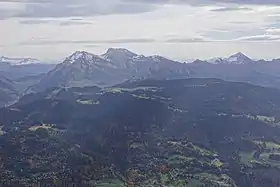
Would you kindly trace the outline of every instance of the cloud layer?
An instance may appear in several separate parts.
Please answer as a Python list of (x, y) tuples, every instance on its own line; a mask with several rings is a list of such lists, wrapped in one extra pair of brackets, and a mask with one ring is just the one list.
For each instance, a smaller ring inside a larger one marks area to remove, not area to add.
[[(52, 17), (55, 18), (64, 17), (87, 16), (105, 15), (112, 14), (133, 14), (151, 11), (151, 10), (155, 9), (155, 5), (144, 3), (138, 2), (138, 3), (126, 1), (118, 0), (99, 0), (95, 1), (89, 0), (78, 0), (80, 1), (72, 0), (24, 0), (15, 0), (11, 1), (5, 0), (1, 0), (0, 4), (9, 4), (10, 7), (6, 6), (6, 8), (0, 8), (0, 18), (4, 19), (12, 17), (31, 18), (48, 18)], [(22, 8), (16, 9), (11, 6), (16, 4)]]
[(157, 0), (30, 0), (0, 0), (0, 26), (1, 30), (0, 41), (0, 55), (33, 56), (40, 58), (51, 57), (62, 57), (78, 49), (87, 50), (103, 51), (109, 47), (126, 47), (141, 53), (159, 53), (166, 56), (184, 58), (200, 58), (212, 56), (223, 56), (240, 51), (245, 52), (254, 57), (260, 55), (269, 57), (273, 56), (278, 57), (278, 49), (280, 45), (280, 1), (272, 0)]
[[(244, 10), (248, 8), (232, 7), (228, 7), (227, 4), (244, 5), (280, 5), (280, 0), (212, 0), (93, 0), (47, 0), (0, 0), (1, 7), (5, 4), (9, 6), (0, 9), (0, 19), (4, 19), (12, 17), (36, 18), (55, 17), (63, 17), (86, 16), (102, 15), (115, 14), (135, 14), (139, 13), (148, 12), (156, 9), (163, 5), (170, 4), (187, 4), (193, 6), (200, 6), (222, 4), (227, 5), (227, 7), (213, 9), (213, 11), (229, 11)], [(14, 8), (15, 4), (18, 8)]]

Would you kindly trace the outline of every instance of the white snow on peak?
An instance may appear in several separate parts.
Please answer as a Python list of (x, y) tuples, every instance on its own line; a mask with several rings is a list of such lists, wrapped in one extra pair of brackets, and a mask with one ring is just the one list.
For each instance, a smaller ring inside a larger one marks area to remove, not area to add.
[(2, 56), (1, 58), (0, 56), (0, 62), (5, 63), (12, 65), (22, 65), (35, 64), (42, 63), (42, 62), (36, 59), (28, 58), (11, 58)]
[(161, 62), (159, 61), (164, 60), (167, 59), (163, 57), (158, 55), (154, 55), (149, 57), (155, 62)]
[(214, 64), (247, 64), (253, 62), (252, 59), (251, 59), (242, 53), (240, 52), (235, 54), (227, 58), (220, 58), (222, 57), (213, 58), (207, 61), (208, 62)]
[(86, 60), (87, 61), (91, 61), (96, 57), (97, 57), (96, 55), (83, 51), (76, 51), (76, 52), (71, 55), (71, 56), (66, 58), (65, 62), (72, 64), (73, 63), (77, 60), (82, 58)]
[[(77, 64), (83, 63), (84, 64), (88, 64), (90, 63), (102, 65), (106, 64), (108, 66), (120, 68), (124, 68), (129, 67), (134, 63), (147, 61), (156, 62), (156, 63), (167, 60), (170, 60), (166, 58), (158, 55), (149, 56), (139, 55), (128, 50), (123, 48), (109, 48), (104, 54), (100, 55), (94, 55), (94, 54), (83, 51), (78, 51), (74, 53), (70, 56), (65, 59), (64, 64), (69, 65), (77, 62)], [(81, 62), (79, 61), (82, 60)]]
[(238, 53), (237, 53), (233, 55), (228, 58), (227, 59), (228, 62), (230, 63), (241, 64), (250, 63), (252, 60), (248, 57), (242, 53), (240, 52)]
[(133, 59), (134, 60), (141, 60), (147, 57), (143, 56), (145, 55), (136, 55), (138, 56), (134, 56)]

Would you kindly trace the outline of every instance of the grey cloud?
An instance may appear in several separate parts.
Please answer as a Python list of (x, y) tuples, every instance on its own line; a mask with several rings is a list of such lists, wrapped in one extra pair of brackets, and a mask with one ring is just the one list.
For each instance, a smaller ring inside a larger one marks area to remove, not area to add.
[[(0, 18), (4, 19), (11, 17), (36, 18), (48, 18), (73, 17), (77, 17), (81, 16), (81, 17), (98, 15), (119, 14), (130, 14), (146, 12), (153, 10), (156, 6), (145, 3), (137, 2), (139, 3), (120, 0), (94, 0), (96, 1), (88, 0), (78, 0), (80, 1), (74, 0), (27, 0), (23, 1), (17, 0), (12, 1), (14, 2), (21, 3), (25, 5), (25, 9), (21, 10), (17, 10), (16, 14), (11, 15), (6, 12), (0, 14)], [(0, 0), (0, 3), (7, 2), (12, 2), (9, 0)]]
[(229, 4), (227, 3), (234, 4), (249, 4), (268, 5), (280, 5), (280, 1), (278, 0), (125, 0), (123, 1), (136, 2), (143, 2), (153, 4), (180, 4), (184, 3), (196, 6), (200, 6), (218, 3)]
[(41, 20), (37, 19), (39, 20), (20, 20), (19, 23), (22, 24), (31, 24), (32, 25), (41, 24), (53, 22), (53, 20)]
[(64, 21), (60, 22), (61, 27), (62, 26), (77, 25), (90, 25), (93, 23), (82, 21)]
[(59, 41), (51, 40), (40, 40), (32, 39), (34, 40), (18, 43), (18, 45), (25, 46), (34, 46), (55, 45), (65, 45), (78, 44), (83, 45), (86, 47), (98, 47), (103, 44), (126, 44), (131, 43), (138, 44), (165, 43), (178, 43), (176, 44), (182, 43), (180, 44), (189, 43), (196, 43), (217, 42), (254, 42), (275, 41), (280, 41), (280, 36), (274, 35), (256, 35), (252, 36), (246, 36), (238, 37), (230, 39), (214, 38), (216, 39), (198, 37), (188, 38), (173, 38), (162, 40), (156, 40), (148, 38), (128, 38), (109, 40), (73, 40), (75, 41), (67, 40), (57, 40)]
[(280, 41), (280, 36), (274, 35), (257, 35), (255, 36), (249, 36), (241, 37), (234, 40), (237, 41), (246, 41), (250, 42), (250, 41), (252, 42), (257, 41), (255, 42), (260, 41)]
[(220, 8), (212, 9), (209, 11), (220, 12), (235, 11), (252, 10), (251, 8), (241, 7), (224, 7)]
[(212, 0), (212, 2), (216, 1), (215, 2), (227, 3), (242, 4), (251, 4), (266, 5), (280, 5), (280, 1), (278, 0)]
[(85, 45), (84, 47), (91, 48), (101, 47), (99, 46), (101, 45), (91, 44), (87, 44), (89, 45)]
[(75, 21), (82, 21), (84, 19), (80, 18), (73, 18), (70, 20)]
[(175, 38), (167, 39), (160, 42), (167, 43), (199, 43), (212, 42), (210, 43), (217, 42), (255, 42), (274, 41), (280, 41), (280, 36), (278, 35), (256, 34), (258, 35), (237, 36), (225, 37), (216, 37), (206, 38), (206, 36), (197, 37), (191, 38)]
[(251, 24), (253, 22), (245, 21), (232, 21), (228, 23), (237, 24)]
[[(20, 20), (19, 23), (22, 24), (28, 24), (32, 25), (41, 24), (49, 23), (58, 24), (62, 26), (77, 25), (87, 25), (92, 24), (91, 22), (83, 21), (73, 21), (73, 19), (69, 20), (61, 21), (63, 20), (56, 20), (40, 19), (34, 19), (30, 20)], [(81, 18), (80, 20), (82, 20)]]
[(175, 38), (167, 39), (162, 42), (166, 43), (198, 43), (207, 42), (209, 41), (203, 38), (195, 37), (193, 38)]
[(154, 39), (146, 38), (123, 38), (125, 39), (121, 39), (111, 40), (105, 41), (105, 43), (152, 43), (156, 41)]
[(60, 40), (56, 41), (52, 40), (35, 40), (23, 42), (19, 43), (19, 45), (42, 45), (67, 44), (83, 44), (88, 45), (101, 44), (105, 44), (124, 43), (152, 43), (156, 41), (154, 39), (144, 38), (123, 38), (123, 39), (105, 40), (73, 40), (75, 41), (67, 40)]
[[(218, 28), (206, 31), (202, 33), (201, 32), (201, 36), (208, 38), (212, 38), (210, 39), (215, 40), (229, 41), (234, 40), (237, 38), (241, 38), (245, 36), (257, 36), (264, 35), (265, 33), (265, 31), (263, 29), (259, 28), (260, 29), (256, 28), (243, 29), (240, 27), (229, 27), (227, 28)], [(221, 29), (222, 31), (222, 32), (220, 31)], [(223, 32), (224, 31), (226, 32)]]
[(0, 11), (0, 19), (5, 19), (11, 17), (39, 18), (47, 18), (54, 17), (52, 18), (65, 17), (71, 17), (103, 15), (114, 14), (133, 14), (147, 12), (155, 10), (159, 6), (165, 4), (188, 4), (194, 6), (214, 5), (218, 3), (225, 4), (230, 4), (229, 7), (217, 9), (212, 11), (237, 11), (245, 8), (236, 8), (233, 4), (241, 5), (248, 4), (278, 5), (280, 5), (280, 0), (0, 0), (0, 3), (7, 2), (11, 3), (11, 2), (24, 4), (26, 9), (13, 11), (2, 9)]

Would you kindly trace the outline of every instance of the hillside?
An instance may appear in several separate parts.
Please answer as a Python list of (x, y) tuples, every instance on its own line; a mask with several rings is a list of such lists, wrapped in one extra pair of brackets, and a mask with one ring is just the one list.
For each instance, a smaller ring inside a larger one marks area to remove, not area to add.
[(19, 96), (19, 92), (16, 89), (16, 84), (12, 81), (4, 77), (0, 76), (0, 107), (2, 107), (9, 104), (13, 103)]
[(1, 158), (5, 161), (0, 165), (1, 185), (9, 187), (18, 184), (28, 186), (36, 184), (60, 186), (67, 181), (67, 185), (74, 184), (81, 186), (109, 186), (111, 182), (122, 187), (125, 183), (131, 186), (197, 186), (201, 185), (214, 186), (262, 187), (267, 186), (275, 187), (279, 185), (280, 163), (278, 159), (280, 143), (279, 136), (280, 105), (279, 90), (271, 88), (265, 88), (244, 83), (227, 82), (217, 79), (183, 79), (179, 80), (146, 80), (138, 82), (128, 82), (109, 88), (88, 87), (84, 88), (53, 88), (43, 92), (25, 96), (17, 103), (7, 108), (0, 110), (0, 122), (1, 126), (0, 147)]

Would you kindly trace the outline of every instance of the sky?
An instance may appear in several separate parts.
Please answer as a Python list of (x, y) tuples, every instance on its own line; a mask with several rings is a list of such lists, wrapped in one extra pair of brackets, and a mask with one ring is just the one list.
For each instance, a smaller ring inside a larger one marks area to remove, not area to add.
[(103, 54), (109, 47), (126, 48), (139, 54), (150, 55), (155, 54), (178, 60), (199, 59), (227, 56), (241, 51), (253, 59), (270, 59), (280, 57), (280, 0), (274, 0), (0, 0), (0, 56), (19, 57), (30, 57), (47, 60), (55, 60), (62, 59), (79, 49), (97, 54)]

